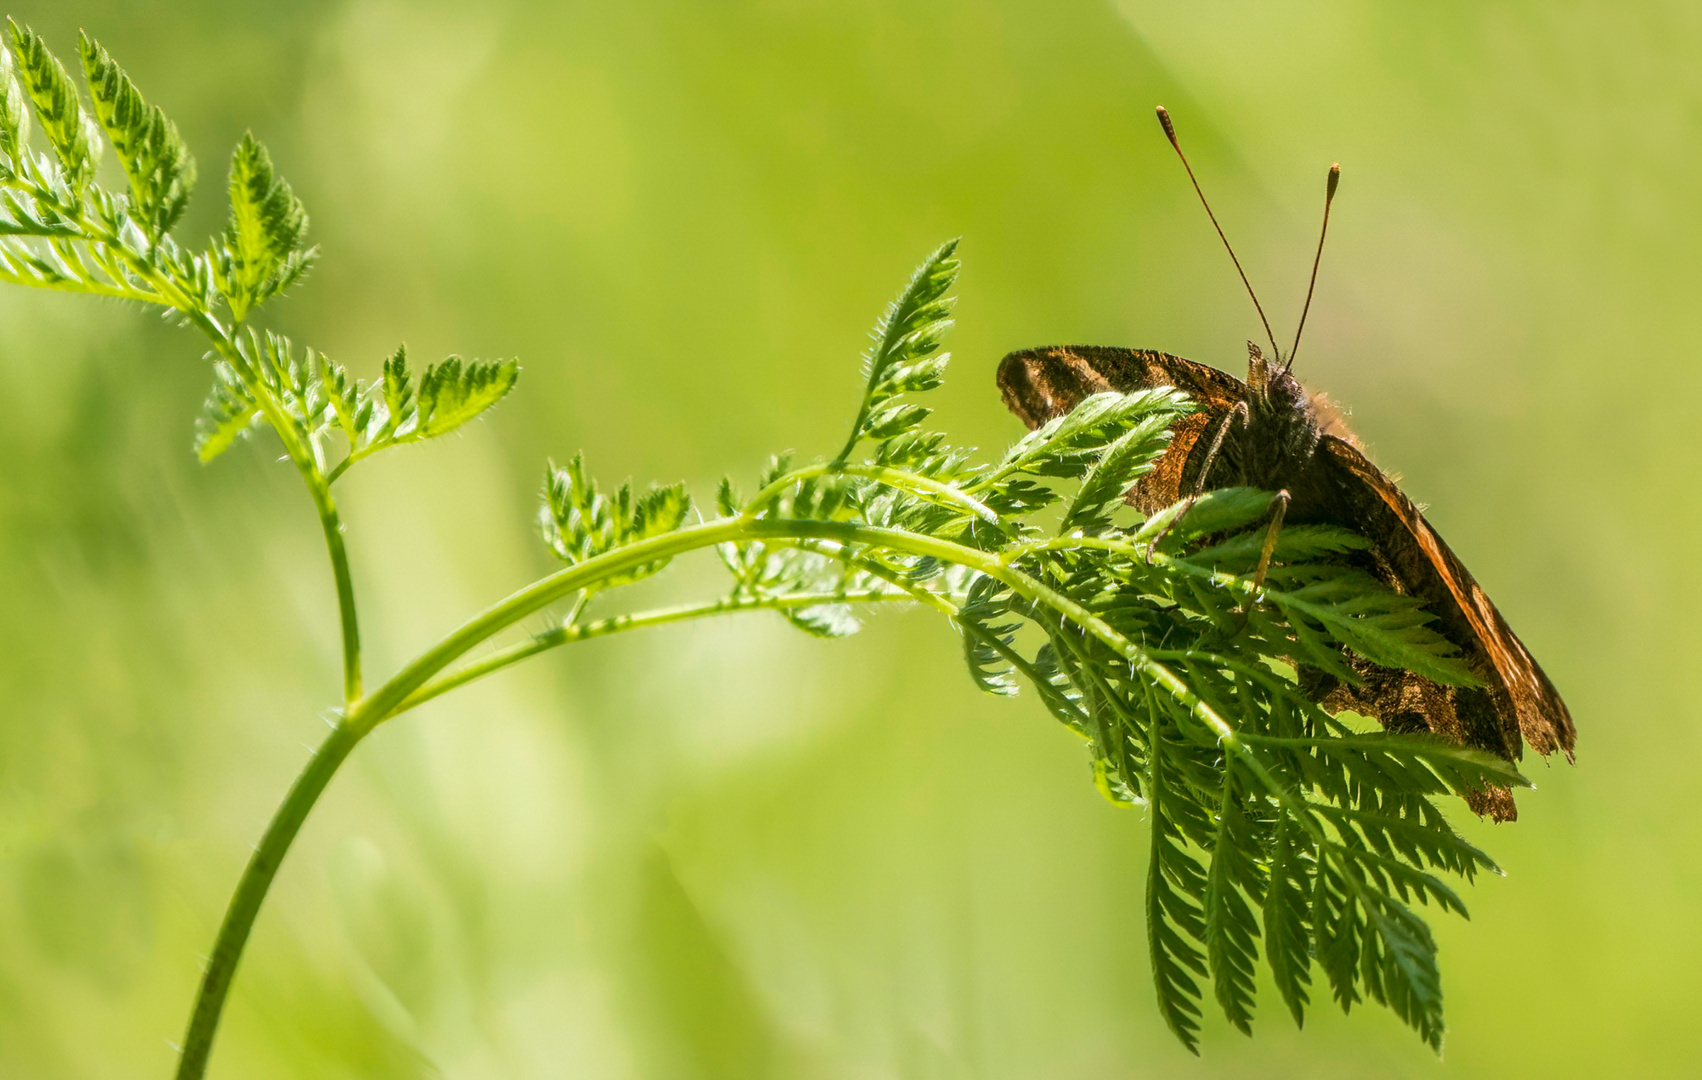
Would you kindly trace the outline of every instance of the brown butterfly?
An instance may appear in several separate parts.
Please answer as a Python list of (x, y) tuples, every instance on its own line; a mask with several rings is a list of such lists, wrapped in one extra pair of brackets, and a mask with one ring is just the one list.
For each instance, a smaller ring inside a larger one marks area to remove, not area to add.
[[(1289, 371), (1301, 332), (1284, 363), (1272, 337), (1272, 360), (1251, 343), (1247, 383), (1206, 365), (1157, 351), (1097, 346), (1055, 346), (1012, 352), (999, 365), (997, 380), (1007, 406), (1032, 429), (1065, 412), (1093, 393), (1173, 386), (1191, 395), (1199, 409), (1176, 425), (1167, 451), (1129, 493), (1129, 501), (1149, 515), (1210, 488), (1248, 486), (1279, 492), (1256, 578), (1261, 583), (1282, 523), (1329, 524), (1353, 530), (1371, 541), (1364, 568), (1399, 593), (1420, 597), (1481, 686), (1451, 688), (1415, 674), (1347, 657), (1361, 683), (1351, 686), (1313, 668), (1299, 670), (1303, 691), (1329, 711), (1348, 709), (1377, 719), (1388, 731), (1427, 731), (1514, 762), (1521, 757), (1523, 741), (1545, 756), (1559, 749), (1571, 759), (1576, 733), (1569, 711), (1546, 675), (1466, 569), (1407, 496), (1365, 456), (1358, 442), (1321, 395), (1309, 394)], [(1501, 822), (1517, 816), (1512, 794), (1492, 787), (1466, 796), (1471, 809)], [(1300, 327), (1311, 300), (1339, 170), (1330, 169), (1322, 231)], [(1158, 116), (1198, 192), (1199, 187), (1163, 107)], [(1271, 328), (1253, 297), (1269, 338)]]

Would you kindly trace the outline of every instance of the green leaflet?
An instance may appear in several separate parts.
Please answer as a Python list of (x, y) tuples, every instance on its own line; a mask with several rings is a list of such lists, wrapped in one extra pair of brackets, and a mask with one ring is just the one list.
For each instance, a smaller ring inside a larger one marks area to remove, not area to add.
[(268, 151), (248, 132), (233, 153), (228, 184), (231, 214), (221, 239), (217, 274), (218, 284), (236, 322), (241, 323), (255, 306), (289, 288), (307, 271), (316, 250), (302, 246), (308, 223), (307, 212), (288, 184), (276, 172)]
[(0, 153), (4, 153), (7, 174), (16, 175), (21, 160), (20, 151), (27, 142), (30, 129), (30, 113), (24, 92), (18, 81), (16, 64), (10, 50), (0, 47)]
[(100, 144), (94, 128), (63, 65), (49, 52), (41, 38), (28, 29), (8, 18), (19, 80), (32, 103), (37, 117), (62, 172), (64, 183), (73, 195), (80, 198), (92, 179), (97, 165)]
[(1262, 814), (1268, 809), (1257, 798), (1249, 798), (1235, 764), (1227, 764), (1216, 820), (1203, 903), (1205, 919), (1204, 940), (1215, 996), (1227, 1019), (1244, 1034), (1250, 1034), (1255, 1004), (1255, 985), (1260, 927), (1253, 913), (1263, 898), (1265, 869), (1259, 865), (1260, 837), (1249, 814)]
[(1078, 479), (1088, 472), (1110, 445), (1157, 412), (1167, 415), (1171, 422), (1190, 411), (1186, 395), (1167, 388), (1124, 394), (1109, 392), (1088, 396), (1074, 410), (1033, 430), (1011, 447), (993, 473), (994, 481), (1019, 473), (1063, 479)]
[(1076, 532), (1095, 534), (1111, 527), (1113, 511), (1123, 504), (1125, 494), (1138, 478), (1146, 474), (1168, 446), (1170, 435), (1169, 426), (1176, 415), (1168, 411), (1153, 411), (1121, 435), (1101, 452), (1083, 474), (1075, 495), (1066, 508), (1058, 529), (1060, 535)]
[(202, 419), (198, 422), (194, 448), (201, 463), (209, 462), (227, 449), (250, 429), (261, 412), (258, 403), (242, 384), (228, 364), (221, 363), (215, 366), (215, 383), (204, 406)]
[(98, 118), (123, 167), (130, 189), (130, 215), (151, 241), (156, 241), (174, 226), (187, 206), (196, 178), (196, 165), (176, 128), (160, 109), (148, 105), (132, 82), (97, 42), (80, 34), (79, 49)]
[(934, 251), (915, 272), (908, 283), (883, 314), (871, 334), (873, 345), (865, 357), (867, 381), (864, 397), (849, 438), (836, 461), (845, 463), (860, 440), (893, 440), (915, 429), (929, 414), (928, 408), (897, 400), (902, 394), (927, 391), (940, 385), (949, 356), (935, 353), (945, 332), (950, 328), (953, 300), (947, 296), (960, 266), (955, 254), (958, 241), (951, 240)]
[(421, 441), (449, 433), (496, 404), (514, 387), (520, 373), (517, 361), (464, 361), (455, 355), (438, 364), (427, 366), (416, 383), (407, 363), (405, 348), (401, 348), (384, 364), (382, 380), (367, 394), (372, 406), (358, 427), (361, 455), (388, 446)]
[[(685, 524), (692, 504), (682, 484), (655, 488), (635, 497), (630, 483), (622, 485), (612, 496), (603, 494), (585, 469), (582, 454), (577, 454), (564, 468), (551, 464), (546, 473), (539, 523), (546, 543), (562, 562), (571, 565), (638, 542), (675, 531)], [(640, 565), (598, 584), (596, 591), (636, 581), (656, 573), (666, 565), (666, 559)]]

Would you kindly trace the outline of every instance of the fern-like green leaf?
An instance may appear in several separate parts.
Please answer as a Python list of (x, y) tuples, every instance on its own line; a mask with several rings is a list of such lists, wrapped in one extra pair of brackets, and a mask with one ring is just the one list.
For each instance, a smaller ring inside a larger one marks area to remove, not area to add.
[(79, 49), (96, 114), (125, 172), (130, 192), (129, 214), (152, 243), (171, 230), (186, 208), (196, 177), (196, 165), (176, 128), (158, 107), (148, 105), (129, 78), (100, 45), (85, 35), (79, 35)]
[[(1204, 491), (1194, 500), (1183, 499), (1148, 518), (1132, 535), (1136, 542), (1149, 542), (1168, 529), (1172, 547), (1181, 547), (1189, 540), (1247, 526), (1268, 516), (1273, 497), (1271, 493), (1250, 488), (1232, 487)], [(1171, 528), (1178, 518), (1183, 519)]]
[(1064, 479), (1079, 479), (1117, 439), (1155, 415), (1165, 416), (1171, 423), (1191, 408), (1186, 396), (1168, 387), (1125, 394), (1107, 392), (1087, 397), (1068, 413), (1035, 429), (1012, 446), (1000, 463), (994, 475), (1000, 478), (1020, 473)]
[(310, 265), (315, 251), (302, 245), (309, 221), (304, 208), (286, 181), (278, 176), (269, 153), (250, 132), (245, 134), (232, 157), (229, 180), (231, 214), (222, 239), (219, 286), (231, 310), (233, 319), (240, 323), (254, 307), (294, 284)]
[(1196, 831), (1204, 816), (1186, 793), (1171, 744), (1159, 731), (1161, 722), (1157, 713), (1152, 718), (1153, 731), (1148, 740), (1148, 772), (1146, 783), (1151, 829), (1146, 908), (1149, 950), (1160, 1013), (1173, 1033), (1191, 1052), (1198, 1053), (1201, 994), (1197, 979), (1209, 975), (1206, 961), (1197, 944), (1205, 938), (1203, 906), (1207, 874), (1186, 847), (1185, 832), (1192, 817)]
[(93, 178), (98, 162), (100, 140), (94, 124), (85, 111), (75, 88), (64, 67), (34, 32), (8, 18), (8, 22), (20, 80), (33, 105), (38, 119), (59, 166), (66, 186), (76, 198), (81, 198)]
[(801, 608), (783, 608), (780, 613), (793, 625), (811, 636), (829, 639), (845, 637), (858, 632), (862, 625), (849, 604), (824, 604)]
[(1305, 1010), (1310, 1001), (1308, 992), (1311, 980), (1310, 904), (1312, 863), (1306, 830), (1285, 812), (1279, 818), (1272, 836), (1262, 917), (1266, 944), (1266, 955), (1275, 986), (1297, 1027), (1303, 1026)]
[(215, 365), (215, 382), (204, 407), (202, 419), (198, 422), (194, 447), (200, 462), (209, 462), (227, 449), (251, 428), (260, 413), (260, 406), (228, 364), (221, 362)]
[(1375, 1000), (1388, 1006), (1436, 1051), (1440, 1052), (1444, 1030), (1440, 976), (1436, 960), (1436, 944), (1427, 924), (1399, 900), (1381, 897), (1367, 904), (1360, 967), (1368, 993)]
[(1226, 771), (1204, 896), (1204, 940), (1216, 997), (1230, 1023), (1250, 1036), (1255, 1000), (1255, 978), (1258, 960), (1257, 940), (1260, 932), (1253, 908), (1262, 899), (1263, 881), (1256, 861), (1261, 847), (1245, 808), (1245, 798), (1232, 767)]
[(428, 366), (421, 377), (417, 394), (416, 419), (412, 429), (413, 437), (420, 439), (432, 438), (450, 432), (496, 404), (514, 387), (519, 373), (518, 363), (513, 360), (492, 362), (474, 361), (464, 363), (460, 357), (452, 356), (439, 364)]
[(0, 153), (4, 153), (4, 161), (0, 163), (7, 178), (13, 176), (22, 165), (22, 156), (28, 141), (30, 129), (29, 106), (23, 89), (18, 82), (16, 63), (10, 50), (0, 46)]
[(871, 335), (873, 343), (865, 358), (867, 381), (864, 397), (850, 435), (836, 462), (845, 463), (860, 440), (890, 440), (915, 429), (929, 413), (924, 407), (893, 400), (902, 394), (928, 390), (940, 385), (949, 356), (935, 355), (944, 334), (950, 327), (952, 301), (947, 295), (960, 267), (955, 255), (957, 241), (953, 239), (931, 253), (880, 318)]
[(1075, 495), (1066, 508), (1058, 529), (1060, 536), (1077, 531), (1092, 535), (1111, 527), (1113, 510), (1123, 503), (1125, 494), (1138, 478), (1149, 472), (1168, 446), (1174, 414), (1166, 411), (1154, 411), (1111, 443), (1083, 474)]
[[(577, 454), (564, 468), (551, 464), (547, 471), (539, 517), (540, 529), (548, 546), (565, 564), (574, 565), (628, 545), (679, 530), (689, 517), (691, 504), (683, 485), (653, 488), (634, 500), (631, 485), (626, 483), (611, 496), (602, 493), (585, 468), (582, 454)], [(667, 560), (656, 560), (602, 580), (588, 593), (626, 584), (654, 574), (666, 565)]]
[(1312, 562), (1304, 567), (1274, 567), (1264, 598), (1281, 612), (1291, 626), (1324, 632), (1362, 657), (1378, 665), (1409, 670), (1444, 685), (1475, 686), (1480, 684), (1460, 658), (1458, 648), (1433, 628), (1434, 616), (1424, 609), (1419, 598), (1394, 594), (1360, 571), (1347, 567)]
[(977, 575), (971, 585), (965, 602), (957, 614), (970, 675), (976, 686), (986, 692), (998, 696), (1014, 696), (1017, 692), (1015, 668), (1010, 659), (1010, 649), (1020, 623), (995, 621), (1010, 618), (1013, 595), (1006, 585), (986, 575)]

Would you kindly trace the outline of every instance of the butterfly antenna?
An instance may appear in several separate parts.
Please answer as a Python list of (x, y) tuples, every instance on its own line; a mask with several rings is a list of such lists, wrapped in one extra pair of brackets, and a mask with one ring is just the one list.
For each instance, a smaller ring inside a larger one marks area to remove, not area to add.
[(1314, 291), (1327, 229), (1331, 204), (1337, 189), (1341, 172), (1339, 163), (1331, 166), (1327, 179), (1326, 200), (1321, 231), (1305, 301), (1294, 341), (1284, 371), (1288, 371), (1292, 366)]
[(1173, 124), (1166, 109), (1161, 105), (1157, 107), (1157, 116), (1169, 141), (1181, 160), (1198, 196), (1227, 251), (1261, 320), (1275, 355), (1280, 359), (1280, 351), (1277, 346), (1270, 325), (1249, 281), (1224, 232), (1218, 222), (1179, 143)]

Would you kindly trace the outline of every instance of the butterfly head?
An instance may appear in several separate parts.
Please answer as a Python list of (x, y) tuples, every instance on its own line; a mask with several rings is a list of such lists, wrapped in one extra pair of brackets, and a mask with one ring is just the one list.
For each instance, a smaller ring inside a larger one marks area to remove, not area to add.
[(1309, 456), (1316, 447), (1320, 437), (1320, 428), (1310, 395), (1284, 364), (1265, 357), (1257, 345), (1249, 341), (1248, 400), (1248, 429), (1258, 431), (1290, 454)]

